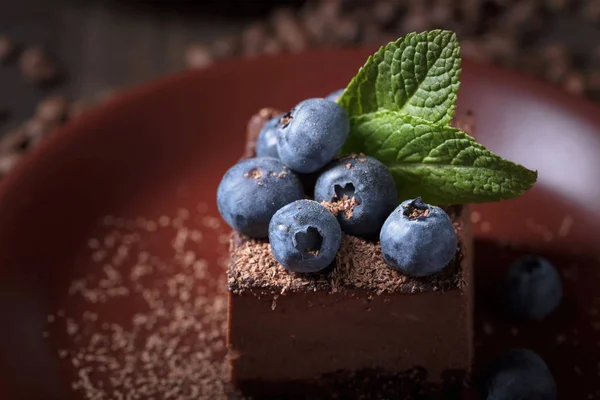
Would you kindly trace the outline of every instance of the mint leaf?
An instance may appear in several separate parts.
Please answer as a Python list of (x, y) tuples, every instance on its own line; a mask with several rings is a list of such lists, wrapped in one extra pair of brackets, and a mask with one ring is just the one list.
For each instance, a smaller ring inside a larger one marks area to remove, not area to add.
[(361, 152), (374, 157), (386, 164), (395, 177), (400, 199), (414, 198), (420, 195), (426, 202), (437, 204), (479, 203), (517, 197), (534, 184), (537, 178), (537, 172), (531, 171), (522, 166), (503, 159), (475, 141), (473, 137), (453, 127), (437, 125), (421, 118), (392, 111), (382, 110), (351, 117), (351, 134), (345, 145), (344, 153)]
[(396, 180), (400, 199), (422, 197), (425, 201), (436, 204), (452, 204), (494, 201), (517, 197), (534, 184), (537, 178), (537, 173), (502, 158), (476, 142), (474, 138), (449, 125), (453, 117), (459, 84), (460, 66), (459, 48), (455, 34), (449, 31), (435, 30), (422, 33), (412, 33), (383, 47), (369, 59), (347, 86), (338, 103), (347, 110), (351, 123), (350, 135), (343, 149), (343, 153), (363, 153), (376, 157), (389, 167)]
[(459, 47), (454, 32), (438, 30), (421, 33), (413, 33), (388, 44), (368, 59), (366, 63), (348, 85), (338, 103), (344, 107), (350, 116), (373, 112), (384, 109), (418, 117), (437, 124), (447, 124), (452, 120), (459, 84), (460, 66)]

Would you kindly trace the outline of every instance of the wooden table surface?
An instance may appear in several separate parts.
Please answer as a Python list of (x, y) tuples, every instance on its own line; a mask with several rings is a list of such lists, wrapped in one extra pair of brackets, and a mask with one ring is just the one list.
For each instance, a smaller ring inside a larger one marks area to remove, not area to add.
[(117, 87), (139, 83), (160, 75), (184, 68), (184, 53), (188, 44), (194, 42), (209, 42), (223, 34), (238, 32), (247, 24), (247, 19), (225, 19), (193, 12), (180, 12), (164, 7), (153, 7), (142, 1), (117, 2), (96, 0), (0, 0), (0, 34), (7, 34), (22, 46), (41, 46), (57, 59), (61, 68), (66, 74), (64, 82), (49, 88), (38, 88), (22, 80), (17, 61), (0, 67), (0, 108), (10, 112), (10, 123), (0, 124), (0, 132), (6, 132), (11, 126), (32, 116), (36, 104), (50, 93), (64, 94), (73, 99), (86, 99)]

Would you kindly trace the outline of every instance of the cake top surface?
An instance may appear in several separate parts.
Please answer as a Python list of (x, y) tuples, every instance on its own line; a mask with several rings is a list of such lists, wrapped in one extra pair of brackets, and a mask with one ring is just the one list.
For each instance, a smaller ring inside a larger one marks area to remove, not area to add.
[(315, 291), (335, 293), (350, 290), (359, 290), (371, 295), (399, 293), (418, 293), (436, 291), (445, 291), (463, 288), (466, 284), (468, 250), (465, 246), (465, 234), (461, 217), (460, 207), (453, 207), (448, 209), (459, 240), (459, 247), (455, 257), (446, 268), (436, 274), (421, 278), (409, 277), (389, 267), (382, 258), (380, 244), (349, 235), (344, 236), (334, 264), (323, 272), (310, 274), (301, 274), (289, 272), (279, 265), (273, 256), (268, 241), (250, 239), (236, 232), (232, 234), (230, 254), (231, 258), (228, 274), (228, 289), (234, 293), (251, 292), (257, 294), (284, 294), (288, 292), (300, 292)]

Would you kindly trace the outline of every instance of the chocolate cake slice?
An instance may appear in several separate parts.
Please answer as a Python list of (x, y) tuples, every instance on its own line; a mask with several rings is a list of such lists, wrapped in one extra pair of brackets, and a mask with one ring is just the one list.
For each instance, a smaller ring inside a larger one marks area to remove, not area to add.
[[(379, 243), (344, 234), (341, 247), (334, 262), (328, 269), (316, 274), (301, 274), (289, 272), (280, 266), (272, 255), (268, 241), (251, 239), (236, 232), (232, 234), (230, 252), (231, 259), (228, 272), (229, 306), (228, 344), (231, 352), (232, 380), (244, 395), (257, 399), (384, 398), (435, 398), (439, 396), (459, 398), (463, 380), (470, 372), (473, 353), (472, 322), (473, 306), (472, 243), (466, 207), (454, 206), (446, 209), (452, 220), (458, 239), (457, 253), (452, 261), (439, 273), (423, 278), (408, 277), (388, 266), (383, 259)], [(245, 157), (253, 156), (254, 142), (263, 123), (278, 113), (274, 110), (263, 109), (249, 123)]]

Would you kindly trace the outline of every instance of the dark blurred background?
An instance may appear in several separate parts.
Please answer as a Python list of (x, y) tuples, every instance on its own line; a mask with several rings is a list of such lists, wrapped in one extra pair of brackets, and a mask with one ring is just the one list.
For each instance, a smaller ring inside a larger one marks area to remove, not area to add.
[(333, 48), (384, 44), (407, 32), (436, 28), (452, 29), (459, 34), (463, 56), (515, 69), (562, 86), (567, 91), (600, 102), (600, 0), (270, 0), (254, 1), (232, 0), (112, 0), (0, 0), (0, 169), (0, 176), (9, 171), (25, 153), (61, 124), (78, 116), (83, 110), (105, 100), (118, 90), (166, 74), (190, 68), (204, 68), (222, 59), (233, 57), (252, 57), (302, 51), (309, 48)]

